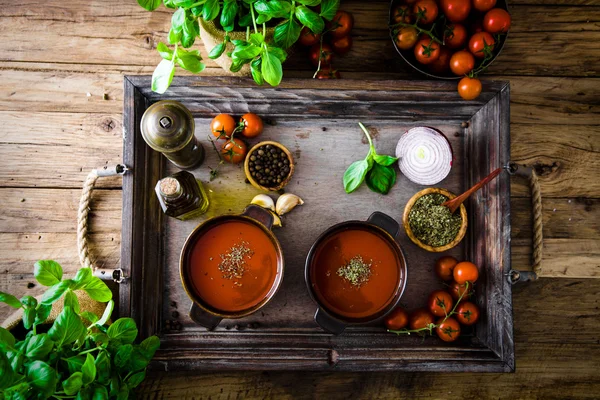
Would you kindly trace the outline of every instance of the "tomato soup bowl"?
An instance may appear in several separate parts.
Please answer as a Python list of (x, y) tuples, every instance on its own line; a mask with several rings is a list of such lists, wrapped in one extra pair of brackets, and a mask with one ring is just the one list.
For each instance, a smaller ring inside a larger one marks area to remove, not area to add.
[[(305, 280), (311, 297), (318, 307), (314, 317), (316, 323), (327, 332), (340, 335), (347, 326), (372, 323), (382, 319), (397, 306), (405, 289), (407, 278), (407, 268), (406, 259), (396, 239), (401, 227), (392, 217), (380, 212), (375, 212), (365, 221), (348, 221), (332, 226), (319, 236), (309, 251), (305, 266)], [(370, 274), (367, 281), (357, 286), (338, 273), (352, 258), (359, 257), (369, 265)]]
[[(235, 319), (247, 316), (257, 311), (264, 306), (275, 296), (283, 280), (284, 264), (283, 253), (279, 242), (271, 230), (273, 218), (269, 211), (255, 205), (249, 205), (241, 215), (223, 215), (209, 219), (198, 226), (190, 233), (182, 249), (180, 257), (180, 276), (184, 289), (192, 301), (189, 315), (194, 322), (210, 330), (216, 328), (222, 319)], [(244, 259), (241, 269), (230, 268), (232, 264), (224, 264), (226, 260), (236, 259), (239, 267), (239, 260)], [(237, 258), (230, 258), (236, 248)]]

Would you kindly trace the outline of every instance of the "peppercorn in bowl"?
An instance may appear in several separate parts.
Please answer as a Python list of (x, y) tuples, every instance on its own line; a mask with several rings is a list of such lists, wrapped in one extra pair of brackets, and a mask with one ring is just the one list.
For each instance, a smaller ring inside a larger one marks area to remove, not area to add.
[(287, 185), (291, 179), (294, 171), (294, 163), (292, 155), (288, 149), (280, 143), (273, 141), (263, 141), (251, 148), (245, 160), (244, 168), (246, 177), (253, 186), (259, 189), (267, 191), (276, 191), (281, 189)]

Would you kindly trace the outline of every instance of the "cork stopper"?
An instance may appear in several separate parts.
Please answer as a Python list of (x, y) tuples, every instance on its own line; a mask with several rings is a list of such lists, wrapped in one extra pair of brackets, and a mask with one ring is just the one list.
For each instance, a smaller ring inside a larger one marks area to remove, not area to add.
[(171, 177), (167, 177), (160, 180), (159, 185), (159, 189), (162, 195), (166, 197), (178, 197), (181, 193), (181, 187), (179, 181), (175, 178)]

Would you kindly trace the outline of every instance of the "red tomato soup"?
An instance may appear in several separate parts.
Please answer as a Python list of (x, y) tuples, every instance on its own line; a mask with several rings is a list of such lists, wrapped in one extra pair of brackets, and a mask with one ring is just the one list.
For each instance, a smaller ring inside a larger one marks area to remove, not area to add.
[(229, 220), (211, 227), (202, 234), (192, 246), (189, 255), (189, 278), (193, 289), (208, 307), (224, 313), (237, 312), (250, 309), (263, 301), (275, 288), (275, 283), (278, 278), (278, 261), (276, 248), (267, 235), (262, 229), (252, 223), (238, 220)]
[[(317, 247), (310, 269), (311, 282), (316, 296), (327, 310), (342, 317), (359, 319), (371, 316), (385, 309), (394, 298), (399, 285), (401, 262), (393, 248), (381, 235), (366, 229), (352, 228), (333, 233), (325, 238)], [(358, 282), (354, 278), (362, 276), (355, 273), (348, 274), (352, 265), (352, 260), (359, 260), (363, 271), (368, 271)]]

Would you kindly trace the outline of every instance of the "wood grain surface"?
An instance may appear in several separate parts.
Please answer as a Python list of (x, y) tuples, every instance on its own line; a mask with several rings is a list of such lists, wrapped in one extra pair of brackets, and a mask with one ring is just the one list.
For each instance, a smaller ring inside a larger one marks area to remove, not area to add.
[[(34, 260), (55, 257), (70, 274), (78, 268), (74, 219), (79, 189), (89, 169), (121, 161), (121, 134), (124, 74), (150, 74), (159, 58), (154, 49), (168, 29), (170, 12), (163, 8), (154, 14), (144, 11), (132, 0), (70, 0), (54, 2), (0, 0), (0, 30), (4, 38), (0, 60), (0, 107), (4, 128), (0, 134), (0, 184), (2, 195), (0, 211), (0, 290), (20, 295), (42, 292), (31, 275)], [(600, 268), (600, 230), (599, 226), (600, 172), (600, 77), (598, 73), (600, 16), (599, 0), (519, 0), (510, 2), (514, 25), (505, 49), (485, 78), (511, 81), (511, 154), (514, 160), (535, 165), (541, 176), (544, 213), (544, 271), (549, 277), (598, 276)], [(598, 345), (600, 280), (590, 279), (545, 279), (513, 290), (517, 372), (510, 375), (483, 374), (314, 374), (234, 373), (189, 375), (159, 374), (147, 379), (141, 389), (141, 398), (399, 398), (595, 398), (600, 390)], [(381, 20), (387, 13), (387, 1), (345, 0), (342, 7), (355, 13), (355, 49), (339, 62), (344, 78), (401, 79), (422, 79), (395, 56)], [(120, 227), (120, 180), (110, 179), (98, 184), (110, 190), (95, 192), (92, 225), (94, 252), (99, 262), (113, 267), (119, 263)], [(527, 185), (512, 181), (512, 263), (515, 268), (527, 269), (530, 252), (530, 209)], [(285, 65), (285, 77), (311, 77), (311, 67), (300, 52)], [(207, 61), (206, 75), (224, 75), (213, 62)], [(102, 203), (116, 195), (116, 207)], [(0, 305), (0, 317), (11, 311)], [(200, 43), (196, 46), (204, 55), (208, 54)], [(322, 84), (344, 86), (343, 81)]]

